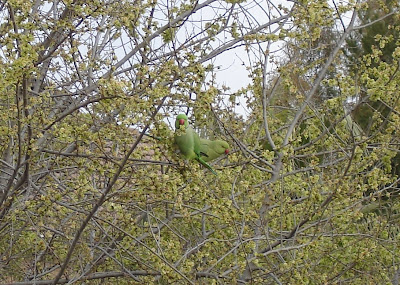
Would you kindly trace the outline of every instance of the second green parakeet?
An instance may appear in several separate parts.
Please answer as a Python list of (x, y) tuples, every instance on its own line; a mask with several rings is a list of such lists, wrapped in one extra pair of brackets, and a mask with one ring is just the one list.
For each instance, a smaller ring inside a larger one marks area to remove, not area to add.
[(228, 154), (229, 152), (229, 145), (226, 141), (220, 140), (216, 140), (200, 139), (200, 151), (202, 159), (207, 162), (215, 159), (224, 154)]
[(180, 114), (176, 117), (175, 126), (176, 130), (175, 135), (175, 142), (183, 156), (187, 159), (195, 159), (206, 167), (215, 175), (217, 175), (213, 168), (205, 162), (201, 156), (200, 145), (200, 139), (198, 135), (188, 123), (188, 117), (184, 114)]

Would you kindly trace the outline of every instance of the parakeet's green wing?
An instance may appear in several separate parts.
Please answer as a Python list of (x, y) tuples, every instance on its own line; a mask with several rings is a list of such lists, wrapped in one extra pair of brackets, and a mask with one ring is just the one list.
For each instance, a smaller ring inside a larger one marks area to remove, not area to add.
[(208, 157), (209, 145), (211, 141), (212, 140), (204, 139), (200, 138), (200, 153), (203, 159), (206, 157)]
[(211, 166), (205, 161), (203, 159), (201, 156), (201, 140), (198, 135), (198, 134), (193, 131), (194, 145), (194, 150), (197, 156), (196, 159), (207, 168), (215, 175), (217, 175), (217, 174)]

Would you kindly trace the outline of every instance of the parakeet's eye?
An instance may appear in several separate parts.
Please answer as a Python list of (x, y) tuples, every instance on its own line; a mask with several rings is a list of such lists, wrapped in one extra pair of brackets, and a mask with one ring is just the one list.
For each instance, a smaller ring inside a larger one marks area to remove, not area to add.
[(225, 154), (228, 154), (229, 153), (229, 149), (226, 149), (225, 152)]
[(180, 125), (184, 125), (185, 124), (185, 120), (184, 119), (180, 119), (179, 122)]

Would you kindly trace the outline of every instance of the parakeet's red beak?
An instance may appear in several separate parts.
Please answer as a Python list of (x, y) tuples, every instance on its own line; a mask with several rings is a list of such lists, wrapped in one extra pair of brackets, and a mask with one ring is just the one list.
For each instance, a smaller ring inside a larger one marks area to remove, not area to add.
[(229, 153), (229, 149), (226, 149), (225, 152), (225, 154), (228, 154)]
[(180, 119), (179, 122), (180, 125), (184, 125), (185, 124), (185, 120), (184, 119)]

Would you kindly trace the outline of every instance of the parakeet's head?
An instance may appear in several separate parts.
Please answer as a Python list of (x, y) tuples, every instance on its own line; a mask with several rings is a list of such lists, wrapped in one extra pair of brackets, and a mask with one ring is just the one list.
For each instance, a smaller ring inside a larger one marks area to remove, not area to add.
[(184, 114), (179, 114), (176, 118), (175, 124), (175, 128), (178, 129), (179, 129), (181, 125), (184, 125), (185, 127), (185, 129), (188, 125), (188, 119), (186, 115)]
[(228, 154), (229, 152), (229, 144), (225, 141), (221, 140), (217, 140), (215, 141), (216, 147), (218, 149), (216, 149), (218, 153), (223, 153)]

